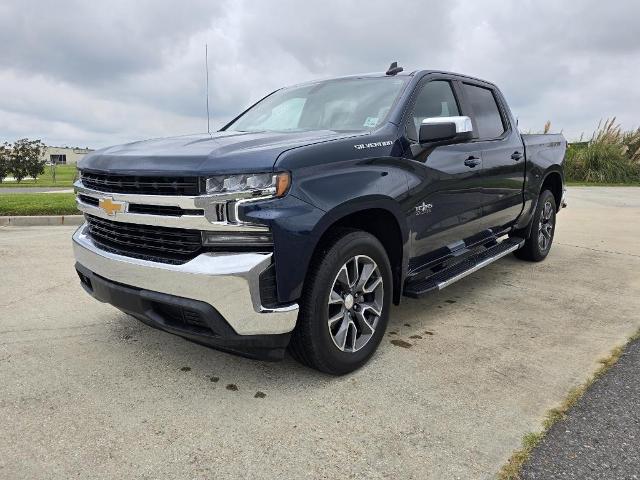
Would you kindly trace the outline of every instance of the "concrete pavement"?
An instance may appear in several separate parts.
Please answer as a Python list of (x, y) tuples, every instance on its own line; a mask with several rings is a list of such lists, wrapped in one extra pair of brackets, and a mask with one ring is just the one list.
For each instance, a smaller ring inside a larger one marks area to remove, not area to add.
[[(147, 327), (106, 305), (95, 302), (82, 291), (74, 271), (70, 243), (71, 227), (0, 227), (0, 478), (205, 478), (492, 478), (528, 431), (538, 430), (545, 411), (560, 402), (571, 387), (583, 382), (598, 366), (597, 361), (640, 326), (640, 188), (571, 188), (568, 208), (559, 214), (555, 246), (545, 263), (529, 264), (509, 256), (437, 294), (418, 300), (404, 299), (403, 305), (393, 309), (388, 334), (370, 365), (351, 375), (334, 379), (304, 368), (289, 359), (279, 363), (257, 362), (214, 351)], [(404, 340), (411, 348), (394, 345), (390, 340)]]

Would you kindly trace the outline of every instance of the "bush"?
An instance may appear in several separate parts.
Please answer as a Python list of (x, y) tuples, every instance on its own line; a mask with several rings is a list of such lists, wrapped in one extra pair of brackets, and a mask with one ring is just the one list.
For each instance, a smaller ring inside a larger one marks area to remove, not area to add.
[(640, 129), (628, 132), (623, 132), (620, 125), (615, 124), (615, 117), (599, 124), (590, 141), (577, 143), (569, 145), (564, 166), (567, 181), (605, 183), (640, 183)]

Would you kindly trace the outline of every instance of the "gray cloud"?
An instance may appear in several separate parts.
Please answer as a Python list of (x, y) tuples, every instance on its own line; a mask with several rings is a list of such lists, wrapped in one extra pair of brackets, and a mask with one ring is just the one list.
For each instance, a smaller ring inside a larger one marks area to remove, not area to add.
[(278, 87), (316, 78), (380, 70), (396, 59), (408, 69), (431, 68), (452, 70), (487, 78), (502, 87), (524, 130), (539, 130), (547, 119), (572, 138), (593, 130), (600, 118), (616, 115), (628, 129), (639, 125), (640, 87), (635, 80), (640, 73), (640, 35), (636, 25), (640, 12), (640, 3), (630, 0), (605, 3), (587, 0), (579, 2), (471, 0), (443, 2), (370, 0), (345, 2), (337, 0), (300, 2), (293, 0), (254, 2), (228, 0), (224, 2), (151, 0), (136, 2), (114, 0), (107, 2), (4, 0), (0, 9), (0, 138), (10, 140), (24, 136), (43, 138), (47, 143), (101, 146), (141, 138), (201, 131), (206, 128), (204, 101), (204, 43), (209, 45), (211, 107), (214, 125), (219, 126), (250, 103)]
[(185, 2), (144, 0), (132, 2), (123, 1), (91, 2), (70, 0), (58, 2), (51, 2), (44, 0), (21, 0), (7, 2), (0, 11), (0, 44), (12, 46), (0, 51), (0, 64), (9, 65), (26, 72), (43, 73), (59, 79), (85, 86), (94, 83), (108, 83), (123, 76), (162, 68), (169, 53), (184, 50), (193, 34), (208, 27), (212, 18), (220, 17), (224, 4), (201, 0)]

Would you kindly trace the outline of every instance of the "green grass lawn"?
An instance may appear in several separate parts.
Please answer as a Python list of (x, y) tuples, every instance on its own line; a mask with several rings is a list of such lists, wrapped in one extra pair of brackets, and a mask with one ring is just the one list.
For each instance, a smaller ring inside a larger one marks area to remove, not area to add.
[(0, 188), (17, 187), (68, 187), (72, 185), (77, 172), (75, 165), (58, 165), (56, 168), (56, 183), (53, 182), (51, 166), (45, 166), (45, 173), (36, 180), (29, 178), (25, 178), (19, 183), (15, 181), (7, 181), (6, 179), (0, 184)]
[(0, 216), (20, 216), (43, 215), (63, 215), (80, 214), (76, 207), (75, 196), (73, 193), (30, 193), (28, 194), (22, 194), (0, 195)]

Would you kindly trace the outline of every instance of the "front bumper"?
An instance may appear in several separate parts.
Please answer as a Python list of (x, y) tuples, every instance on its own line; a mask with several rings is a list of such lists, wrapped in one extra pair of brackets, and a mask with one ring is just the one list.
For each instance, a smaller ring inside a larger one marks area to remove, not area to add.
[[(272, 264), (272, 253), (205, 253), (184, 264), (178, 265), (160, 263), (118, 255), (99, 249), (84, 232), (87, 225), (82, 225), (73, 236), (73, 246), (79, 272), (91, 279), (91, 275), (96, 275), (98, 284), (114, 285), (140, 292), (142, 296), (157, 293), (211, 307), (231, 329), (225, 332), (211, 332), (218, 338), (220, 346), (225, 337), (233, 337), (286, 334), (294, 330), (299, 306), (294, 304), (273, 308), (262, 307), (260, 296), (259, 275)], [(148, 311), (139, 308), (135, 311), (115, 305), (137, 316), (149, 317)], [(154, 322), (161, 328), (186, 336), (164, 325), (155, 318)], [(113, 303), (109, 296), (102, 298), (90, 291), (99, 300)]]

